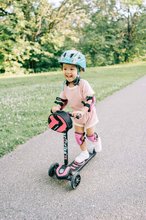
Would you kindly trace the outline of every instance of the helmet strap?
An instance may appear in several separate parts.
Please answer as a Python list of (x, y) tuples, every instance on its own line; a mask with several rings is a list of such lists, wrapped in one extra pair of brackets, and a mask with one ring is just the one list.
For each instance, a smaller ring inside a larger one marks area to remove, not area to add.
[[(72, 83), (73, 81), (74, 86), (79, 85), (80, 80), (80, 76), (78, 74), (77, 76), (71, 83)], [(69, 82), (66, 80), (65, 82), (67, 86), (70, 84), (70, 82)]]
[[(79, 85), (80, 79), (80, 73), (79, 75), (80, 71), (80, 67), (79, 66), (75, 66), (77, 67), (77, 76), (71, 83), (73, 82), (74, 86)], [(68, 86), (70, 82), (69, 82), (66, 80), (65, 82), (67, 86)]]

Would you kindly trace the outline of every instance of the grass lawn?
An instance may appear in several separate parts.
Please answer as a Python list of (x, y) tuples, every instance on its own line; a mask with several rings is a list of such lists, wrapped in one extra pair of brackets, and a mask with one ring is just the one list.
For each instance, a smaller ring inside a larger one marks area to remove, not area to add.
[[(40, 133), (47, 129), (47, 119), (56, 96), (58, 96), (63, 87), (63, 82), (64, 78), (61, 72), (52, 72), (44, 74), (30, 76), (18, 77), (0, 77), (0, 145), (0, 157), (12, 150), (18, 145), (23, 143), (31, 137)], [(112, 94), (114, 92), (122, 88), (128, 84), (132, 82), (146, 74), (146, 63), (138, 63), (134, 64), (128, 64), (111, 66), (107, 67), (103, 67), (87, 68), (86, 73), (82, 73), (81, 77), (82, 77), (88, 80), (96, 93), (97, 102)]]

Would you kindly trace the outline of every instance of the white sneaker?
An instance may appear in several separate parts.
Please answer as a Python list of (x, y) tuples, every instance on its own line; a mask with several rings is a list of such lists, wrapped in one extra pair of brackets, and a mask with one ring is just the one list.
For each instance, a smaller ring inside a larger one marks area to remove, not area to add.
[(99, 136), (97, 142), (92, 142), (92, 145), (90, 140), (90, 144), (88, 141), (88, 145), (89, 144), (87, 148), (88, 148), (89, 153), (93, 153), (94, 148), (95, 150), (95, 152), (101, 152), (102, 150), (102, 146), (101, 139)]
[(94, 146), (95, 148), (96, 153), (97, 152), (101, 152), (102, 151), (102, 147), (101, 138), (99, 136), (97, 142), (96, 141)]
[(81, 163), (85, 161), (85, 160), (89, 158), (89, 153), (86, 149), (86, 151), (82, 151), (75, 159), (75, 160), (77, 163)]

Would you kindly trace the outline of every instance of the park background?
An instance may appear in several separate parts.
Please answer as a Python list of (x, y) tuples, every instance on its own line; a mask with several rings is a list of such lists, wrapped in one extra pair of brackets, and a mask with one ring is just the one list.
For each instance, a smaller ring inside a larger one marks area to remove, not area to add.
[(18, 145), (23, 143), (31, 137), (42, 132), (47, 129), (47, 118), (51, 107), (55, 98), (61, 90), (63, 82), (63, 77), (59, 68), (58, 59), (64, 50), (71, 49), (76, 49), (81, 51), (86, 55), (87, 63), (87, 71), (82, 76), (90, 82), (96, 93), (97, 102), (135, 80), (146, 74), (146, 2), (139, 0), (110, 0), (106, 1), (96, 0), (64, 0), (60, 1), (34, 0), (11, 1), (5, 0), (1, 0), (0, 5), (0, 105), (0, 117), (1, 125), (0, 130), (1, 134), (0, 139), (0, 157), (13, 149)]

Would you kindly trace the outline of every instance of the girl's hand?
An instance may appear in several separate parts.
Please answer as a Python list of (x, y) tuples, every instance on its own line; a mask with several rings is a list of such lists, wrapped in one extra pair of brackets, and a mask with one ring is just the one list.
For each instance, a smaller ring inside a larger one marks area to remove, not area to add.
[(60, 110), (60, 106), (53, 106), (51, 110), (53, 113)]
[(79, 111), (73, 111), (72, 114), (73, 117), (79, 119), (83, 117), (84, 113), (85, 112)]

